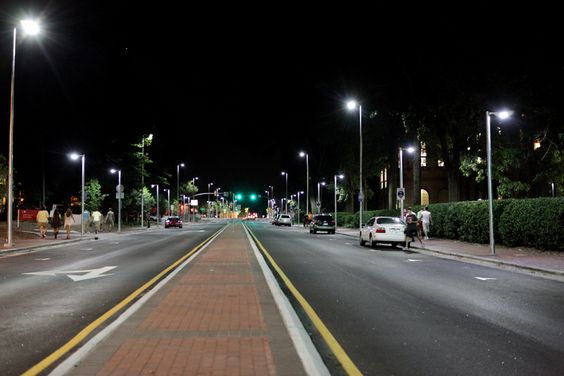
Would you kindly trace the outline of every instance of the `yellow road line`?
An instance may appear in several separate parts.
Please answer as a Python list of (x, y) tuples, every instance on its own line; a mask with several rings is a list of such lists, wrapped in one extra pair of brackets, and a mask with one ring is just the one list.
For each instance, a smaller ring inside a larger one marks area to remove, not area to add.
[(69, 341), (54, 352), (25, 372), (21, 376), (32, 376), (37, 375), (51, 365), (76, 346), (102, 324), (126, 306), (149, 288), (160, 280), (164, 276), (186, 260), (223, 230), (227, 225), (219, 230), (199, 244), (190, 251), (146, 283), (105, 313), (83, 329)]
[(331, 333), (311, 306), (277, 264), (268, 252), (250, 229), (246, 226), (254, 240), (265, 256), (276, 271), (287, 287), (300, 304), (329, 347), (340, 363), (347, 374), (356, 376), (362, 374), (338, 342)]

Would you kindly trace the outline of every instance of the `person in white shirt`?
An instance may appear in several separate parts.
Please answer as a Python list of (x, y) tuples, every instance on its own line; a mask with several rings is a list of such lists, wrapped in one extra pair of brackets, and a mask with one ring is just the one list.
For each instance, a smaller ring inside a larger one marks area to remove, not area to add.
[(429, 235), (430, 227), (432, 223), (432, 218), (431, 213), (426, 206), (421, 213), (421, 218), (420, 218), (422, 223), (424, 235), (425, 239), (428, 240), (429, 239)]

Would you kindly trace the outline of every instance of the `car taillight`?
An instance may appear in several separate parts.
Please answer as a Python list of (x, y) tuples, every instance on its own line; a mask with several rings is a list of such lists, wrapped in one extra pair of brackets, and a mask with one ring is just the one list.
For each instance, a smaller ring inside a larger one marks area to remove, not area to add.
[(381, 227), (377, 227), (375, 232), (378, 233), (386, 233), (386, 232), (385, 228)]
[(335, 221), (333, 220), (331, 221), (330, 222), (331, 225), (335, 225)]

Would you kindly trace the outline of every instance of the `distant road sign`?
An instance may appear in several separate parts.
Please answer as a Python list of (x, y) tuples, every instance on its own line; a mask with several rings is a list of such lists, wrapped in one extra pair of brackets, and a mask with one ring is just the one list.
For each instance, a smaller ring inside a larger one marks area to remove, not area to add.
[(404, 200), (405, 198), (405, 189), (402, 187), (398, 188), (397, 189), (397, 199), (400, 200)]
[(116, 192), (123, 192), (124, 190), (124, 186), (120, 184), (121, 185), (117, 185), (116, 188)]
[(124, 193), (122, 192), (116, 192), (116, 199), (124, 199)]

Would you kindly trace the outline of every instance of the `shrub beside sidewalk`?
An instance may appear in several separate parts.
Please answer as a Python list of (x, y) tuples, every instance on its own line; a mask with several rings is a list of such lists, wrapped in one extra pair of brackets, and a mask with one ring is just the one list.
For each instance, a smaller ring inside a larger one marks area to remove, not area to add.
[[(552, 198), (516, 199), (497, 200), (493, 202), (494, 229), (496, 241), (509, 247), (522, 246), (531, 247), (543, 250), (564, 251), (564, 197)], [(432, 214), (433, 223), (430, 236), (435, 237), (459, 240), (467, 242), (484, 244), (489, 242), (489, 213), (487, 200), (461, 202), (430, 204), (429, 209)], [(338, 225), (354, 228), (359, 226), (358, 212), (353, 215), (352, 213), (338, 213)], [(372, 216), (385, 215), (399, 216), (399, 210), (379, 210), (363, 212), (364, 222)], [(418, 211), (420, 207), (416, 206), (413, 211)]]

